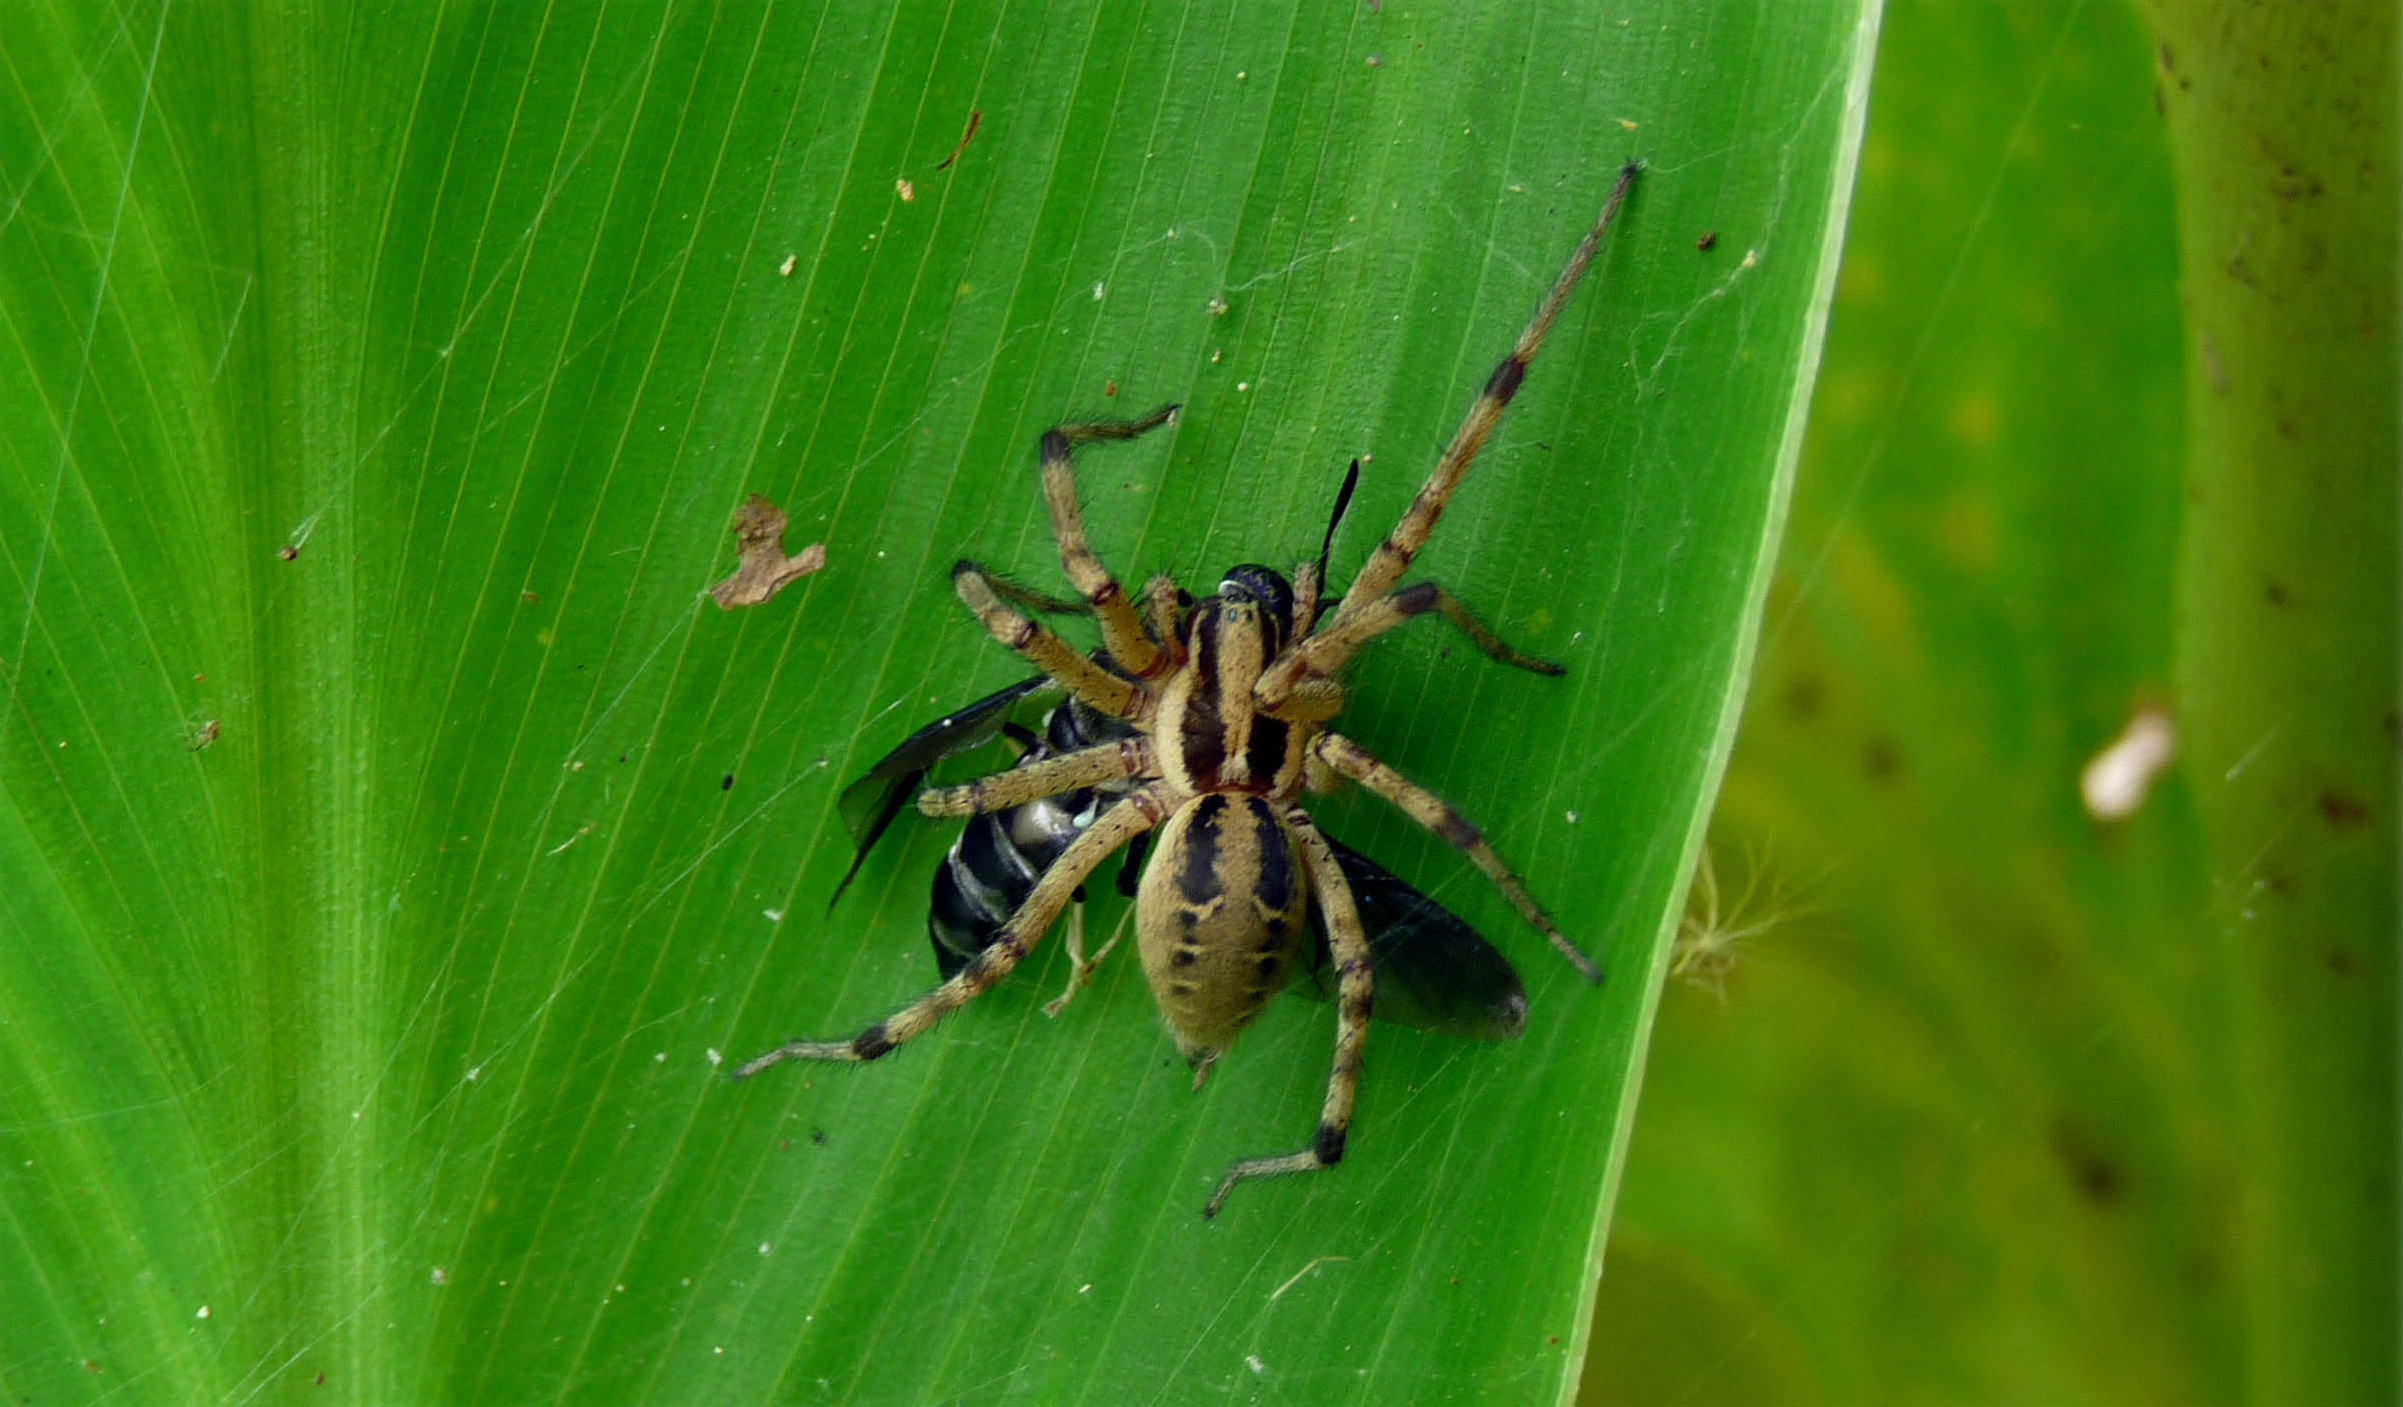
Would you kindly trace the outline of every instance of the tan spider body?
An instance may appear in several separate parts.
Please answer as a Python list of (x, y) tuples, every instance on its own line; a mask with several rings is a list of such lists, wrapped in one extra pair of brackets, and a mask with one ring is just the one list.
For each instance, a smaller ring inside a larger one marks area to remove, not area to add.
[(995, 938), (933, 992), (845, 1041), (794, 1041), (739, 1068), (741, 1078), (786, 1059), (873, 1060), (921, 1033), (1012, 971), (1102, 859), (1147, 831), (1159, 832), (1136, 894), (1136, 931), (1145, 977), (1198, 1083), (1286, 978), (1312, 901), (1322, 913), (1337, 973), (1338, 1030), (1332, 1071), (1316, 1137), (1298, 1153), (1236, 1162), (1204, 1210), (1212, 1215), (1242, 1179), (1328, 1167), (1342, 1158), (1373, 997), (1370, 954), (1343, 870), (1299, 800), (1339, 775), (1365, 786), (1463, 852), (1585, 977), (1601, 979), (1592, 962), (1566, 940), (1466, 818), (1326, 725), (1345, 704), (1336, 673), (1372, 638), (1430, 609), (1453, 621), (1489, 656), (1520, 667), (1560, 672), (1508, 649), (1433, 582), (1394, 589), (1514, 393), (1640, 167), (1623, 168), (1602, 212), (1510, 353), (1497, 367), (1425, 485), (1319, 629), (1320, 566), (1305, 562), (1290, 582), (1265, 566), (1235, 567), (1213, 595), (1187, 606), (1165, 576), (1148, 582), (1141, 613), (1087, 545), (1070, 466), (1078, 443), (1131, 438), (1171, 421), (1173, 405), (1137, 421), (1062, 426), (1042, 437), (1042, 487), (1065, 573), (1098, 621), (1109, 670), (1009, 603), (1035, 599), (964, 561), (953, 570), (957, 594), (992, 634), (1089, 706), (1133, 725), (1136, 736), (1028, 763), (966, 785), (923, 792), (918, 809), (931, 816), (972, 816), (1103, 783), (1134, 784), (1054, 861)]

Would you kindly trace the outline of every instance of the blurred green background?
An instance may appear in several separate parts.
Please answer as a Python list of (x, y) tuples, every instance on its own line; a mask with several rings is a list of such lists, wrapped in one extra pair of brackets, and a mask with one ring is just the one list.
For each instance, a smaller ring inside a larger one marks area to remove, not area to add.
[[(1664, 996), (1583, 1386), (1582, 1402), (2392, 1401), (2395, 1379), (2395, 168), (2391, 6), (2159, 7), (1899, 1), (1889, 6), (1830, 339), (1752, 694), (1711, 837), (1727, 951)], [(2080, 769), (2142, 709), (2177, 713), (2186, 750), (2133, 817), (2104, 824), (2081, 808)]]

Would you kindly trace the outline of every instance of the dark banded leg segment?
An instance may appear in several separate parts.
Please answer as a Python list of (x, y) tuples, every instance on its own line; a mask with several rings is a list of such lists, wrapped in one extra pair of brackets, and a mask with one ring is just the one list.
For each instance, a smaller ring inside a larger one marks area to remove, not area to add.
[(920, 794), (915, 805), (922, 814), (932, 817), (964, 817), (1017, 807), (1038, 799), (1141, 774), (1152, 769), (1152, 754), (1148, 739), (1136, 736), (1026, 763), (957, 787), (928, 789)]
[[(1331, 620), (1336, 628), (1367, 611), (1393, 588), (1429, 538), (1446, 505), (1521, 384), (1527, 368), (1586, 269), (1642, 165), (1631, 162), (1622, 169), (1599, 216), (1517, 340), (1511, 353), (1496, 367), (1431, 474), (1392, 531), (1382, 541), (1350, 585)], [(1308, 661), (1296, 652), (1263, 674), (1255, 694), (1266, 706), (1281, 701), (1299, 680)]]
[(1094, 441), (1131, 439), (1171, 421), (1177, 408), (1173, 403), (1132, 422), (1098, 422), (1057, 427), (1043, 435), (1040, 448), (1043, 491), (1064, 571), (1079, 595), (1090, 605), (1098, 621), (1105, 649), (1124, 670), (1141, 680), (1156, 677), (1167, 668), (1163, 656), (1145, 632), (1131, 600), (1089, 546), (1082, 522), (1071, 465), (1074, 446)]
[(1119, 719), (1138, 720), (1146, 710), (1149, 697), (1139, 686), (1102, 668), (1045, 626), (1011, 608), (998, 595), (988, 574), (974, 562), (960, 561), (953, 569), (954, 587), (960, 599), (996, 640), (1015, 651), (1088, 705)]
[[(1370, 641), (1421, 614), (1433, 611), (1458, 628), (1480, 651), (1500, 664), (1547, 676), (1559, 676), (1566, 672), (1560, 664), (1521, 653), (1508, 645), (1478, 619), (1458, 599), (1432, 581), (1419, 581), (1372, 602), (1358, 612), (1344, 615), (1331, 628), (1301, 642), (1293, 653), (1301, 657), (1303, 671), (1310, 676), (1331, 677)], [(1304, 686), (1298, 678), (1291, 690), (1297, 692)]]
[(1342, 1158), (1353, 1110), (1373, 1002), (1373, 978), (1368, 947), (1348, 884), (1330, 848), (1300, 807), (1287, 807), (1283, 813), (1308, 867), (1313, 893), (1326, 924), (1332, 956), (1338, 971), (1336, 1048), (1320, 1124), (1309, 1147), (1288, 1155), (1243, 1160), (1234, 1163), (1204, 1209), (1204, 1217), (1214, 1217), (1236, 1185), (1247, 1179), (1319, 1170), (1334, 1166)]
[(1454, 847), (1472, 861), (1536, 929), (1590, 982), (1600, 983), (1604, 976), (1591, 959), (1568, 941), (1472, 823), (1447, 803), (1374, 757), (1342, 734), (1322, 733), (1311, 744), (1311, 754), (1329, 768), (1363, 786)]
[(1153, 788), (1134, 791), (1105, 813), (1046, 870), (1023, 905), (992, 940), (948, 980), (921, 999), (846, 1041), (794, 1041), (743, 1064), (732, 1073), (735, 1079), (747, 1078), (786, 1060), (871, 1061), (926, 1031), (942, 1018), (994, 986), (1016, 966), (1053, 923), (1080, 884), (1101, 861), (1131, 839), (1157, 825), (1166, 812)]

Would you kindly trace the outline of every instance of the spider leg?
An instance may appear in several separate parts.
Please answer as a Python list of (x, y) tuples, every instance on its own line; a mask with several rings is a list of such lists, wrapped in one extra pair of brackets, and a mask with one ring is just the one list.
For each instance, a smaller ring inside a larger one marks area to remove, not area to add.
[(1155, 677), (1167, 668), (1160, 651), (1151, 641), (1125, 591), (1089, 547), (1081, 518), (1071, 466), (1073, 447), (1084, 442), (1130, 439), (1171, 421), (1177, 408), (1173, 403), (1133, 422), (1097, 422), (1061, 426), (1044, 433), (1040, 450), (1043, 491), (1064, 572), (1097, 617), (1105, 649), (1121, 667), (1140, 680)]
[(985, 992), (1009, 973), (1048, 929), (1088, 874), (1111, 852), (1159, 823), (1167, 811), (1155, 788), (1144, 788), (1132, 793), (1105, 813), (1044, 872), (1025, 902), (987, 946), (935, 990), (846, 1041), (794, 1041), (747, 1062), (733, 1072), (733, 1078), (744, 1079), (788, 1059), (862, 1062), (876, 1059), (931, 1028), (938, 1020)]
[(1436, 612), (1466, 635), (1482, 653), (1502, 664), (1551, 677), (1566, 673), (1562, 665), (1515, 651), (1473, 615), (1463, 603), (1432, 581), (1420, 581), (1381, 597), (1357, 611), (1339, 614), (1330, 628), (1303, 641), (1292, 653), (1302, 656), (1307, 674), (1322, 677), (1333, 675), (1371, 640), (1430, 610)]
[(1283, 701), (1271, 708), (1263, 709), (1264, 713), (1285, 722), (1322, 723), (1342, 712), (1348, 701), (1347, 692), (1341, 684), (1330, 678), (1314, 677), (1302, 680)]
[(1055, 1018), (1074, 996), (1089, 983), (1097, 967), (1118, 945), (1129, 927), (1135, 912), (1131, 906), (1123, 911), (1108, 940), (1087, 959), (1082, 950), (1081, 917), (1084, 909), (1081, 905), (1072, 911), (1067, 940), (1072, 961), (1067, 983), (1058, 996), (1043, 1006), (1046, 1016)]
[(1187, 651), (1179, 632), (1179, 619), (1184, 603), (1175, 580), (1166, 574), (1160, 574), (1148, 579), (1145, 589), (1147, 626), (1165, 655), (1169, 670), (1183, 667), (1187, 659)]
[[(1429, 477), (1392, 531), (1384, 538), (1349, 587), (1333, 618), (1337, 626), (1368, 610), (1396, 584), (1430, 536), (1447, 503), (1519, 387), (1529, 365), (1574, 288), (1590, 264), (1601, 239), (1615, 215), (1642, 164), (1632, 162), (1623, 167), (1598, 218), (1579, 245), (1510, 352), (1495, 369)], [(1263, 674), (1255, 691), (1264, 706), (1282, 700), (1311, 662), (1297, 651)]]
[(928, 789), (920, 794), (916, 803), (921, 814), (933, 817), (963, 817), (1018, 807), (1034, 800), (1152, 771), (1152, 752), (1148, 740), (1138, 735), (1019, 765), (960, 786)]
[(1046, 614), (1091, 615), (1091, 607), (1084, 601), (1053, 597), (998, 576), (988, 575), (987, 580), (996, 595), (1005, 602), (1023, 611)]
[(953, 567), (954, 591), (994, 638), (1035, 665), (1086, 704), (1119, 719), (1137, 720), (1148, 712), (1150, 697), (1140, 686), (1103, 669), (1041, 623), (1008, 607), (996, 592), (992, 578), (978, 564), (963, 560)]
[(1205, 1217), (1215, 1216), (1236, 1184), (1246, 1179), (1325, 1169), (1341, 1160), (1351, 1119), (1373, 1001), (1373, 975), (1367, 943), (1347, 881), (1326, 842), (1299, 806), (1287, 806), (1283, 812), (1308, 866), (1314, 897), (1325, 920), (1333, 956), (1338, 968), (1338, 1018), (1335, 1054), (1318, 1130), (1309, 1148), (1287, 1155), (1242, 1160), (1234, 1163), (1204, 1209)]
[(1293, 593), (1293, 631), (1296, 641), (1309, 637), (1316, 623), (1323, 583), (1321, 571), (1317, 563), (1313, 561), (1304, 563), (1297, 567), (1292, 579)]
[(1602, 973), (1589, 957), (1570, 943), (1502, 861), (1472, 823), (1438, 797), (1380, 761), (1343, 735), (1327, 732), (1314, 739), (1310, 754), (1334, 771), (1367, 788), (1467, 856), (1522, 914), (1588, 981), (1602, 982)]

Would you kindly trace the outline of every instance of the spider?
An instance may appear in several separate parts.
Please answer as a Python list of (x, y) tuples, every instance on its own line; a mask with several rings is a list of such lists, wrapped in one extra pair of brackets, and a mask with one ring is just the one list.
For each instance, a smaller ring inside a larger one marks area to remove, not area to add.
[(1203, 1209), (1211, 1217), (1244, 1180), (1331, 1168), (1343, 1157), (1370, 1017), (1374, 979), (1368, 944), (1338, 857), (1299, 801), (1347, 777), (1461, 851), (1585, 979), (1599, 983), (1600, 969), (1565, 937), (1474, 826), (1457, 811), (1328, 726), (1347, 702), (1337, 672), (1372, 639), (1429, 610), (1445, 616), (1493, 659), (1557, 674), (1559, 668), (1515, 654), (1433, 581), (1396, 588), (1510, 401), (1642, 167), (1622, 167), (1601, 211), (1507, 356), (1498, 364), (1414, 500), (1322, 622), (1322, 567), (1305, 561), (1290, 581), (1264, 566), (1235, 567), (1213, 595), (1193, 602), (1164, 574), (1147, 582), (1140, 611), (1087, 543), (1071, 466), (1078, 445), (1135, 438), (1173, 420), (1174, 404), (1136, 420), (1062, 425), (1040, 440), (1041, 487), (1065, 575), (1097, 622), (1108, 668), (1020, 609), (1046, 603), (964, 559), (952, 570), (956, 594), (991, 634), (1088, 707), (1132, 726), (1131, 734), (918, 796), (924, 815), (961, 818), (1020, 806), (1047, 796), (1105, 785), (1127, 788), (1047, 869), (1000, 931), (933, 991), (847, 1040), (790, 1042), (738, 1068), (742, 1079), (788, 1059), (863, 1062), (882, 1057), (995, 985), (1023, 960), (1099, 862), (1144, 834), (1157, 831), (1135, 898), (1141, 967), (1197, 1085), (1285, 980), (1313, 897), (1320, 906), (1337, 972), (1337, 1038), (1316, 1136), (1298, 1152), (1234, 1162)]

